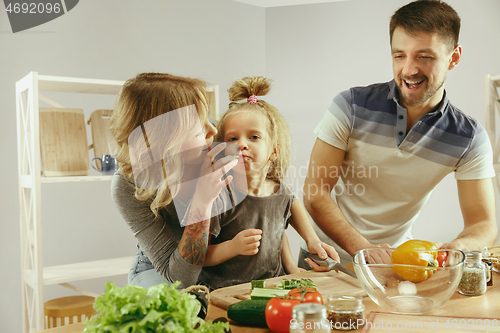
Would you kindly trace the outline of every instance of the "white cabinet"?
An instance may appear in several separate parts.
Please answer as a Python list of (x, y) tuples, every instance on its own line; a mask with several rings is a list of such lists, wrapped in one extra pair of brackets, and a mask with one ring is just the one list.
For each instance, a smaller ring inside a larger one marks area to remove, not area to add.
[(58, 284), (68, 287), (86, 294), (90, 293), (68, 284), (75, 281), (125, 274), (128, 272), (133, 257), (128, 257), (47, 267), (43, 267), (42, 226), (42, 207), (41, 186), (48, 183), (69, 182), (109, 181), (112, 176), (54, 177), (42, 177), (41, 172), (40, 143), (39, 130), (39, 99), (55, 107), (62, 107), (61, 105), (40, 94), (44, 91), (117, 95), (124, 82), (120, 81), (74, 78), (40, 75), (36, 72), (31, 72), (16, 83), (17, 138), (21, 240), (21, 276), (22, 290), (23, 332), (36, 332), (44, 329), (43, 294), (43, 286)]

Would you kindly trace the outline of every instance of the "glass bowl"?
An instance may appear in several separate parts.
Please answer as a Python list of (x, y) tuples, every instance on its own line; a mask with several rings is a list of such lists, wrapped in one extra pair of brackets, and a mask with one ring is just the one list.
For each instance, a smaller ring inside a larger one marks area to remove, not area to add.
[(429, 251), (370, 248), (358, 251), (353, 257), (353, 266), (360, 284), (372, 300), (386, 311), (403, 314), (424, 314), (434, 311), (445, 303), (455, 291), (462, 277), (465, 255), (461, 250), (447, 250), (448, 256), (444, 267), (428, 267), (413, 265), (374, 263), (382, 260), (376, 258), (391, 256), (396, 251), (405, 251), (398, 252), (397, 256), (411, 256), (425, 260), (434, 259)]
[(483, 247), (482, 252), (482, 254), (483, 258), (490, 259), (492, 264), (492, 268), (494, 272), (500, 273), (500, 245), (494, 245), (496, 246)]

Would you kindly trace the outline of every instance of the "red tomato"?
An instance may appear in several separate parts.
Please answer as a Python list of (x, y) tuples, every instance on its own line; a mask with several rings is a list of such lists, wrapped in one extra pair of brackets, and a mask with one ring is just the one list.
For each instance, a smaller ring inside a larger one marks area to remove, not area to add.
[(445, 265), (448, 253), (446, 252), (448, 251), (438, 251), (437, 255), (438, 267), (445, 267)]
[[(302, 303), (316, 303), (323, 304), (323, 300), (321, 295), (316, 289), (312, 288), (307, 288), (306, 292), (304, 288), (295, 288), (290, 291), (287, 295), (289, 297), (300, 299)], [(305, 294), (303, 298), (302, 297), (302, 293), (305, 292)]]
[(297, 299), (283, 298), (275, 297), (268, 301), (265, 312), (266, 322), (270, 330), (275, 333), (289, 333), (290, 322), (292, 319), (292, 308), (301, 302)]

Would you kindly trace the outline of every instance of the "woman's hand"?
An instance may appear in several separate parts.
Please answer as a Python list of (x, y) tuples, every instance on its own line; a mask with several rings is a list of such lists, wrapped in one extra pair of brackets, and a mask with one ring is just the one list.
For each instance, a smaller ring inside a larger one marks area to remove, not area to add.
[(213, 148), (206, 156), (200, 170), (200, 176), (197, 180), (196, 188), (193, 194), (192, 209), (199, 212), (202, 219), (198, 219), (198, 221), (190, 221), (191, 223), (195, 223), (204, 219), (209, 219), (211, 211), (212, 204), (222, 189), (234, 179), (230, 174), (224, 180), (224, 177), (228, 171), (232, 169), (238, 164), (238, 160), (232, 155), (222, 158), (212, 165), (213, 157), (222, 152), (225, 148), (226, 144), (222, 143)]
[(247, 229), (238, 233), (231, 241), (231, 247), (232, 251), (238, 255), (254, 255), (258, 253), (258, 249), (260, 245), (260, 239), (262, 238), (261, 233), (262, 235), (262, 230), (258, 229)]

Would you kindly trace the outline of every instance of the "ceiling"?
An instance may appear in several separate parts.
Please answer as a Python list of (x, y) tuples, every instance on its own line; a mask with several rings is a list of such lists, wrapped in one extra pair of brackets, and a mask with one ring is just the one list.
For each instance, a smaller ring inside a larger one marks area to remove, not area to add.
[(325, 3), (343, 1), (352, 1), (350, 0), (233, 0), (235, 1), (265, 8), (270, 7), (288, 6), (297, 5), (315, 4), (320, 3)]

